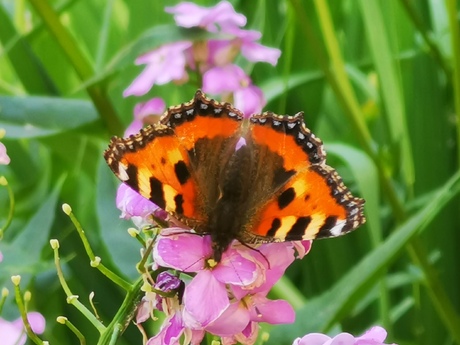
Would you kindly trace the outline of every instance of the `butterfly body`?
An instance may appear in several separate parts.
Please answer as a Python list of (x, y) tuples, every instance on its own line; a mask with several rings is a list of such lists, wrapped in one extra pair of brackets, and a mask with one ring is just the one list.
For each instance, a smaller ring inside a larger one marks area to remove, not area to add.
[(207, 98), (198, 90), (192, 102), (169, 108), (158, 124), (142, 129), (139, 134), (123, 139), (114, 137), (105, 155), (108, 164), (119, 179), (193, 229), (198, 233), (211, 235), (213, 246), (213, 259), (220, 261), (222, 254), (235, 238), (243, 243), (262, 243), (331, 237), (335, 237), (351, 231), (366, 221), (363, 215), (363, 200), (352, 196), (335, 170), (325, 164), (325, 155), (321, 141), (306, 128), (301, 113), (291, 116), (282, 116), (271, 113), (256, 114), (247, 119), (228, 103), (221, 103)]

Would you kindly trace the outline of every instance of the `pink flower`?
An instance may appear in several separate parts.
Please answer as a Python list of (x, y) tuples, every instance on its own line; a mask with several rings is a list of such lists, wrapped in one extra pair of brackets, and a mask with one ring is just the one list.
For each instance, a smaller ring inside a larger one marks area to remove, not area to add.
[(166, 12), (174, 14), (174, 18), (177, 25), (187, 28), (200, 27), (212, 32), (218, 32), (217, 24), (223, 31), (230, 28), (245, 26), (246, 22), (246, 16), (236, 13), (232, 5), (226, 1), (221, 1), (215, 6), (210, 8), (199, 6), (191, 2), (183, 2), (173, 7), (167, 7)]
[(134, 119), (132, 123), (128, 127), (125, 131), (124, 135), (126, 137), (130, 135), (135, 134), (140, 131), (140, 129), (145, 125), (144, 119), (149, 116), (156, 115), (160, 115), (164, 113), (165, 107), (165, 103), (163, 99), (157, 97), (151, 99), (146, 102), (136, 104), (134, 111)]
[(122, 211), (120, 218), (128, 219), (132, 219), (136, 226), (140, 228), (146, 225), (151, 225), (153, 221), (151, 215), (161, 219), (166, 219), (167, 213), (149, 200), (145, 198), (141, 195), (125, 184), (122, 183), (118, 188), (116, 199), (116, 207)]
[[(14, 321), (10, 322), (0, 318), (0, 325), (1, 345), (22, 345), (26, 343), (27, 336), (26, 336), (23, 322), (21, 318), (19, 318)], [(36, 312), (31, 312), (26, 315), (33, 331), (37, 334), (43, 334), (45, 327), (45, 319), (40, 313)]]
[(275, 66), (282, 52), (279, 49), (267, 47), (257, 42), (262, 36), (260, 32), (253, 30), (246, 30), (238, 28), (233, 28), (227, 31), (227, 32), (236, 38), (232, 41), (236, 44), (241, 48), (241, 52), (244, 57), (248, 60), (254, 62), (266, 62), (271, 64)]
[[(222, 260), (214, 266), (211, 266), (209, 260), (212, 255), (211, 241), (210, 236), (201, 236), (183, 232), (183, 229), (176, 229), (176, 232), (166, 236), (159, 236), (154, 248), (153, 256), (156, 264), (185, 272), (196, 272), (197, 274), (185, 288), (184, 297), (184, 315), (185, 323), (192, 328), (199, 329), (205, 327), (221, 315), (230, 304), (230, 300), (227, 292), (226, 283), (238, 286), (250, 285), (256, 280), (258, 271), (255, 263), (242, 255), (240, 251), (231, 247), (222, 256)], [(203, 304), (204, 299), (211, 302)]]
[(266, 103), (262, 91), (257, 87), (253, 85), (251, 80), (239, 66), (233, 64), (220, 67), (213, 67), (203, 74), (203, 91), (206, 93), (216, 94), (229, 93), (234, 93), (234, 106), (239, 109), (247, 116), (252, 114), (261, 112)]
[(10, 159), (8, 155), (7, 156), (7, 151), (5, 146), (4, 144), (0, 142), (0, 164), (4, 165), (8, 165), (10, 163)]
[(186, 50), (192, 47), (192, 42), (183, 41), (166, 44), (137, 58), (135, 64), (145, 64), (147, 65), (141, 73), (124, 92), (122, 96), (126, 97), (132, 95), (140, 96), (146, 94), (154, 84), (161, 85), (173, 81), (182, 81), (187, 78), (186, 65)]
[(298, 338), (294, 340), (293, 345), (385, 345), (383, 342), (387, 336), (387, 332), (382, 327), (377, 326), (373, 327), (360, 337), (355, 337), (348, 333), (341, 333), (336, 336), (332, 338), (326, 335), (318, 333), (314, 333), (308, 334), (302, 338)]

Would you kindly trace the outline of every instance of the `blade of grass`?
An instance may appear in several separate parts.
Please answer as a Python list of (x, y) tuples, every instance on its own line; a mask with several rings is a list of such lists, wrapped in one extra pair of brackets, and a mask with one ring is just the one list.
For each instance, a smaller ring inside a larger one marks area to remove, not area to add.
[[(56, 12), (47, 1), (35, 0), (29, 0), (44, 23), (66, 56), (81, 80), (84, 81), (92, 77), (94, 74), (93, 68), (79, 47), (77, 42), (67, 29), (62, 25)], [(105, 90), (102, 85), (92, 85), (87, 88), (88, 93), (106, 126), (111, 133), (121, 134), (123, 130), (123, 127), (110, 100)]]
[(394, 60), (392, 51), (389, 40), (389, 32), (386, 28), (382, 14), (383, 12), (379, 2), (375, 1), (370, 1), (362, 0), (358, 2), (364, 21), (365, 30), (373, 61), (379, 77), (380, 88), (384, 105), (385, 112), (391, 137), (393, 142), (398, 144), (401, 149), (400, 161), (396, 163), (401, 166), (405, 182), (405, 186), (409, 193), (412, 190), (415, 178), (414, 173), (414, 165), (407, 127), (405, 110), (403, 101), (404, 97), (402, 90), (400, 74), (399, 69)]
[[(452, 54), (451, 61), (453, 65), (454, 96), (455, 102), (455, 112), (457, 119), (456, 123), (457, 125), (457, 148), (460, 148), (460, 33), (458, 19), (457, 0), (446, 0), (446, 6), (448, 11), (450, 34), (451, 32), (451, 44)], [(457, 150), (457, 164), (460, 165), (460, 150)]]
[(101, 31), (100, 30), (98, 49), (96, 54), (95, 65), (96, 70), (100, 70), (103, 66), (103, 64), (106, 52), (109, 35), (110, 29), (110, 19), (111, 19), (114, 0), (109, 0), (106, 4)]
[[(333, 61), (331, 62), (323, 47), (318, 40), (312, 29), (309, 19), (299, 0), (290, 0), (297, 18), (300, 27), (309, 43), (312, 47), (311, 51), (315, 56), (317, 62), (324, 73), (339, 102), (342, 106), (345, 112), (362, 149), (371, 157), (378, 170), (383, 192), (388, 199), (398, 219), (404, 219), (403, 207), (398, 197), (387, 171), (373, 147), (372, 139), (364, 120), (359, 106), (348, 78), (345, 71), (345, 66), (338, 45), (335, 38), (327, 8), (324, 8), (325, 4), (319, 1), (314, 1), (319, 9), (320, 16), (323, 20), (325, 41), (328, 46), (329, 55)], [(332, 68), (329, 67), (332, 62)]]
[(432, 38), (430, 33), (425, 25), (422, 20), (416, 12), (410, 0), (399, 0), (416, 29), (419, 31), (433, 58), (438, 64), (444, 72), (444, 74), (450, 81), (452, 77), (452, 73), (451, 69), (446, 62), (438, 46)]

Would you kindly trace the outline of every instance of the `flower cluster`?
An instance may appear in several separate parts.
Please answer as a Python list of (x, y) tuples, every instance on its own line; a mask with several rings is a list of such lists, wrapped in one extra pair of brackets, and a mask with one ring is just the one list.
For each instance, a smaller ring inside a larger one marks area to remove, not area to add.
[(202, 77), (202, 85), (199, 85), (205, 93), (222, 95), (224, 99), (229, 100), (233, 99), (233, 104), (245, 114), (249, 114), (260, 112), (265, 104), (265, 100), (261, 90), (253, 84), (250, 78), (241, 67), (233, 63), (239, 52), (248, 60), (252, 62), (267, 62), (275, 66), (280, 55), (280, 50), (261, 45), (258, 41), (261, 37), (261, 32), (241, 29), (246, 23), (246, 18), (241, 14), (237, 13), (229, 2), (223, 1), (213, 7), (209, 8), (202, 7), (190, 2), (184, 2), (172, 7), (166, 8), (167, 12), (173, 14), (177, 25), (186, 28), (198, 27), (214, 34), (218, 38), (210, 39), (206, 41), (180, 41), (166, 44), (137, 58), (135, 64), (146, 64), (145, 68), (141, 73), (124, 92), (124, 96), (134, 95), (139, 96), (146, 94), (154, 84), (161, 85), (171, 82), (182, 83), (189, 81), (189, 70)]
[[(186, 232), (180, 228), (170, 228), (164, 230), (157, 238), (154, 246), (153, 255), (155, 265), (163, 270), (167, 268), (174, 271), (162, 271), (151, 284), (151, 291), (147, 292), (137, 316), (137, 322), (141, 323), (151, 317), (155, 318), (155, 311), (164, 312), (167, 316), (158, 334), (148, 340), (148, 345), (161, 344), (177, 344), (180, 337), (184, 336), (187, 343), (198, 344), (206, 332), (222, 337), (222, 342), (229, 345), (238, 342), (246, 344), (253, 344), (258, 334), (258, 322), (266, 322), (271, 324), (292, 323), (295, 317), (293, 309), (285, 300), (270, 300), (266, 297), (269, 291), (296, 257), (304, 256), (309, 250), (311, 242), (307, 241), (296, 243), (277, 243), (261, 245), (255, 250), (243, 245), (236, 241), (223, 253), (221, 261), (217, 263), (213, 260), (210, 236), (200, 236)], [(171, 272), (181, 272), (179, 276)]]

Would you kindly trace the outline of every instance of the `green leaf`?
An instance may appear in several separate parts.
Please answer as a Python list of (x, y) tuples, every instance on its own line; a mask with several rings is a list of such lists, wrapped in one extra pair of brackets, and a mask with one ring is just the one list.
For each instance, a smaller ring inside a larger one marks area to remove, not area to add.
[(46, 97), (22, 97), (0, 96), (0, 127), (5, 129), (9, 139), (16, 138), (28, 138), (48, 136), (61, 132), (77, 128), (98, 120), (98, 116), (92, 104), (88, 101)]
[(2, 246), (1, 250), (4, 256), (4, 260), (0, 266), (0, 285), (3, 285), (10, 276), (14, 274), (21, 274), (23, 283), (27, 286), (27, 282), (33, 275), (50, 267), (50, 265), (41, 261), (41, 255), (44, 247), (48, 245), (50, 233), (54, 220), (56, 212), (58, 197), (65, 178), (61, 177), (56, 183), (54, 189), (43, 202), (41, 206), (29, 220), (25, 226), (17, 236), (8, 244), (4, 247)]
[(49, 77), (39, 59), (34, 53), (27, 40), (18, 33), (14, 27), (4, 7), (0, 4), (0, 40), (4, 47), (10, 47), (6, 50), (12, 66), (25, 89), (30, 93), (41, 94), (58, 94), (57, 88)]

